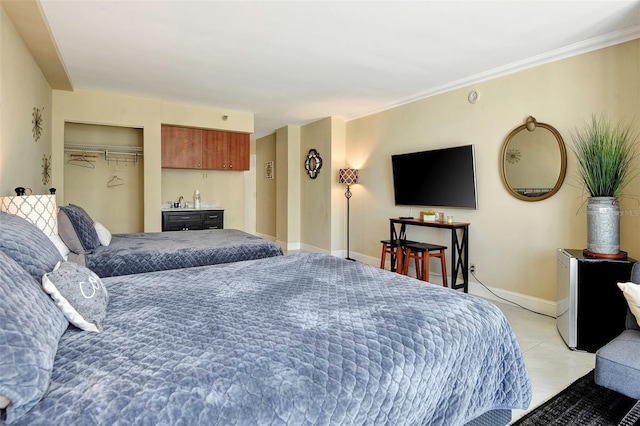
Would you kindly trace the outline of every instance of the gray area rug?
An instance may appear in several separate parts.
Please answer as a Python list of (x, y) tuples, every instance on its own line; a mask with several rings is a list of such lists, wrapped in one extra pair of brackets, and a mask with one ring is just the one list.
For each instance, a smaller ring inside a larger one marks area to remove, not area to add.
[(616, 425), (627, 426), (640, 425), (640, 402), (616, 392), (595, 384), (594, 379), (594, 371), (592, 370), (546, 402), (524, 416), (512, 424), (520, 426), (546, 426), (553, 425), (571, 426), (575, 425), (596, 426)]

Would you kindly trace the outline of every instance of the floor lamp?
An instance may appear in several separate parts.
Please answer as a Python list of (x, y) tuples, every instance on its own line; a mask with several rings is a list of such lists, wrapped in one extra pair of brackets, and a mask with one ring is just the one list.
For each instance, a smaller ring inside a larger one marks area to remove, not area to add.
[(356, 169), (346, 168), (348, 169), (339, 169), (339, 183), (347, 185), (345, 196), (347, 200), (347, 255), (346, 259), (354, 261), (355, 259), (350, 258), (349, 245), (349, 202), (352, 195), (350, 188), (350, 184), (358, 184), (358, 170)]

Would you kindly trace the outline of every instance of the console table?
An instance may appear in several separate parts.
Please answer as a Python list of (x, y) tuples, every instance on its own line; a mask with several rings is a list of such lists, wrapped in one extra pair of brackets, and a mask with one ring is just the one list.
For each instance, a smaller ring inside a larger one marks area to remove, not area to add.
[[(451, 289), (463, 289), (464, 293), (468, 292), (469, 265), (468, 256), (469, 223), (457, 222), (452, 223), (435, 221), (424, 221), (419, 219), (409, 218), (390, 218), (390, 241), (406, 240), (406, 229), (407, 225), (447, 229), (451, 230)], [(396, 255), (391, 255), (391, 270), (395, 272), (396, 266)], [(457, 285), (457, 276), (460, 271), (462, 272), (463, 282)], [(400, 224), (400, 229), (397, 233), (396, 224)]]

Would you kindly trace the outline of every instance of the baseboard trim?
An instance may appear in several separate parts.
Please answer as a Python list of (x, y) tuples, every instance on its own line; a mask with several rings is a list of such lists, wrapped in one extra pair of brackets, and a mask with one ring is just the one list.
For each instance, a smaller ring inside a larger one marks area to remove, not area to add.
[(261, 238), (272, 241), (276, 242), (276, 238), (273, 236), (264, 234), (257, 232), (256, 231), (255, 235)]
[(300, 249), (301, 245), (299, 242), (293, 243), (289, 243), (282, 241), (278, 240), (274, 240), (282, 249), (285, 253), (289, 251), (301, 250)]
[[(468, 290), (470, 294), (491, 300), (506, 303), (513, 302), (533, 311), (556, 317), (556, 302), (506, 290), (493, 287), (487, 286), (495, 295), (493, 294), (482, 285), (474, 281), (473, 282), (471, 276)], [(379, 267), (380, 263), (380, 258), (356, 253), (351, 253), (351, 257), (361, 262), (372, 266)], [(390, 261), (388, 257), (384, 268), (390, 269)], [(416, 276), (412, 266), (410, 269), (410, 275)], [(435, 276), (441, 277), (441, 275), (433, 272), (430, 273)], [(461, 277), (459, 277), (457, 282), (461, 282)], [(448, 281), (451, 282), (450, 276)], [(505, 298), (507, 301), (500, 299)]]
[(302, 243), (301, 242), (300, 249), (303, 252), (317, 253), (328, 254), (334, 254), (327, 251), (329, 250), (322, 249), (318, 247)]
[(487, 290), (483, 285), (473, 281), (469, 281), (469, 294), (475, 295), (487, 299), (499, 302), (507, 303), (511, 302), (522, 306), (535, 312), (555, 317), (557, 312), (557, 304), (556, 302), (506, 290), (493, 287), (487, 286), (491, 291)]

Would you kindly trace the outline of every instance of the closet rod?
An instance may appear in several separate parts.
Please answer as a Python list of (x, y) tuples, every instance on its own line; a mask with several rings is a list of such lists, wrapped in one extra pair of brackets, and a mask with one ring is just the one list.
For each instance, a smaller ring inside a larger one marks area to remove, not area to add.
[(69, 143), (65, 143), (64, 147), (65, 151), (77, 151), (84, 152), (95, 151), (103, 153), (106, 151), (112, 152), (125, 153), (137, 153), (139, 154), (143, 152), (143, 148), (135, 146), (121, 146), (99, 145), (79, 144)]
[(107, 156), (112, 155), (124, 155), (136, 156), (141, 156), (144, 154), (141, 152), (126, 152), (106, 150), (99, 150), (83, 149), (81, 150), (73, 148), (73, 149), (69, 148), (65, 148), (65, 152), (71, 152), (92, 153), (96, 153), (103, 154)]

